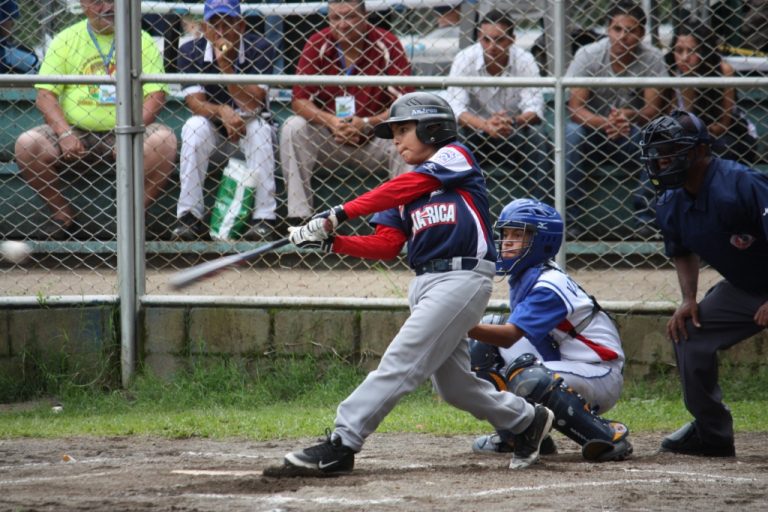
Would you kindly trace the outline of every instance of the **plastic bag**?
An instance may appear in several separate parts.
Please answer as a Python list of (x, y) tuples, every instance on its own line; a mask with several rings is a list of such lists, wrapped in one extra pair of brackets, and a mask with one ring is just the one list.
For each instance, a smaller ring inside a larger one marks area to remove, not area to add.
[(212, 240), (228, 241), (237, 239), (247, 230), (254, 203), (254, 192), (256, 184), (255, 172), (247, 168), (244, 161), (231, 157), (223, 172), (222, 180), (218, 187), (215, 203), (212, 210), (210, 225), (210, 236)]

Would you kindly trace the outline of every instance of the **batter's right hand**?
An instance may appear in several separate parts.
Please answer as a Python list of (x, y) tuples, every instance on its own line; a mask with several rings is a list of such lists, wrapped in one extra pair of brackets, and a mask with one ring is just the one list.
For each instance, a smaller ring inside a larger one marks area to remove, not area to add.
[(329, 233), (326, 229), (326, 224), (330, 224), (329, 220), (325, 218), (317, 218), (311, 220), (305, 225), (298, 227), (289, 227), (289, 239), (291, 243), (297, 246), (311, 242), (321, 242), (325, 240), (329, 237)]

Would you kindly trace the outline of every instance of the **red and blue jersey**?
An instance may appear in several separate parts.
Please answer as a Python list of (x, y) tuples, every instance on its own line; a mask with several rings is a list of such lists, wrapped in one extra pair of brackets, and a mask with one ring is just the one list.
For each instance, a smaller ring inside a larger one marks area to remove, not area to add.
[(407, 237), (409, 265), (413, 268), (435, 259), (444, 259), (456, 257), (470, 257), (496, 261), (496, 252), (493, 239), (488, 196), (484, 175), (472, 153), (465, 145), (453, 143), (441, 148), (428, 160), (411, 171), (429, 176), (439, 181), (441, 187), (398, 207), (379, 212), (371, 220), (372, 224), (388, 226), (399, 230)]

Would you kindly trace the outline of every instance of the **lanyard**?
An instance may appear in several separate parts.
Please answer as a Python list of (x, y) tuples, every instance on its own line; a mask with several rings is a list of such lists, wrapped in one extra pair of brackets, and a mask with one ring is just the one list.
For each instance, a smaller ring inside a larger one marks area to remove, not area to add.
[(89, 23), (86, 24), (88, 33), (96, 48), (99, 54), (104, 65), (104, 68), (107, 75), (110, 75), (109, 66), (113, 57), (115, 50), (115, 43), (114, 36), (108, 54), (105, 55), (101, 48), (95, 35)]
[(343, 71), (345, 75), (350, 76), (352, 75), (355, 68), (354, 62), (348, 66), (347, 65), (344, 56), (343, 52), (339, 46), (335, 45), (340, 61), (341, 66)]

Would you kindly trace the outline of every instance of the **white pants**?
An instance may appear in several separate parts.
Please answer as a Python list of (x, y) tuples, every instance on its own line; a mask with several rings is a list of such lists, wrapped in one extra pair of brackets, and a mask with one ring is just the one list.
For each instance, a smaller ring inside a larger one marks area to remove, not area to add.
[[(189, 211), (199, 219), (204, 219), (204, 183), (211, 155), (224, 142), (224, 138), (220, 135), (211, 121), (205, 117), (195, 115), (187, 120), (182, 129), (182, 143), (180, 161), (180, 192), (177, 210), (178, 219)], [(246, 135), (239, 140), (238, 145), (245, 157), (246, 166), (256, 174), (255, 204), (252, 215), (254, 219), (274, 220), (276, 207), (274, 171), (275, 167), (271, 125), (260, 117), (256, 117), (246, 122)]]
[(365, 145), (357, 146), (336, 143), (328, 129), (319, 125), (310, 123), (302, 116), (291, 116), (282, 125), (280, 139), (280, 158), (287, 191), (287, 217), (307, 218), (313, 214), (311, 179), (315, 168), (320, 167), (336, 168), (342, 165), (346, 165), (371, 172), (381, 169), (388, 169), (392, 178), (411, 169), (401, 158), (391, 140), (373, 137)]

